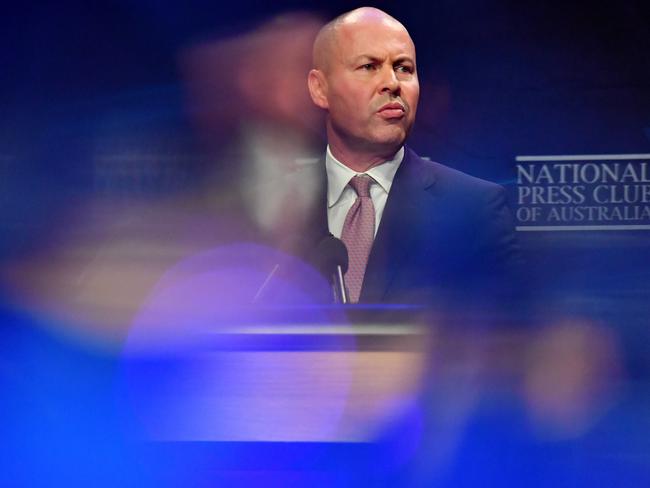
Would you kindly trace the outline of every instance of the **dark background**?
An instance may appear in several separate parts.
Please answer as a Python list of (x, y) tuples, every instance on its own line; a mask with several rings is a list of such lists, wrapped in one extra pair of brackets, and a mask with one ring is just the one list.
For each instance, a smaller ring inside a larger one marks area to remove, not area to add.
[[(508, 184), (514, 178), (514, 156), (520, 154), (583, 154), (647, 152), (650, 141), (650, 40), (647, 2), (508, 2), (491, 0), (393, 4), (385, 1), (376, 4), (399, 18), (409, 29), (418, 49), (418, 68), (423, 87), (418, 120), (410, 143), (421, 154), (479, 176)], [(7, 6), (4, 26), (1, 33), (0, 150), (3, 186), (2, 225), (7, 231), (2, 241), (3, 255), (24, 244), (28, 229), (48, 220), (53, 209), (70, 197), (93, 189), (94, 174), (87, 161), (99, 124), (112, 124), (124, 131), (147, 133), (184, 124), (183, 93), (179, 85), (178, 56), (181, 50), (202, 40), (235, 35), (250, 29), (273, 15), (299, 10), (315, 13), (326, 19), (357, 5), (347, 2), (302, 3), (298, 2), (191, 2), (67, 2)], [(170, 188), (155, 183), (143, 191), (164, 192)]]
[[(153, 147), (161, 157), (183, 153), (193, 135), (188, 123), (179, 62), (183, 50), (205, 40), (236, 36), (279, 14), (301, 11), (328, 19), (359, 4), (348, 2), (229, 2), (66, 2), (7, 6), (1, 37), (0, 138), (1, 201), (0, 212), (0, 259), (7, 260), (41, 246), (66, 210), (101, 192), (138, 200), (168, 195), (197, 183), (207, 166), (193, 157), (152, 174), (135, 182), (100, 174), (92, 162), (93, 151)], [(513, 2), (489, 0), (484, 2), (456, 1), (376, 3), (406, 24), (417, 46), (418, 68), (422, 90), (417, 122), (409, 142), (418, 153), (474, 175), (512, 186), (515, 178), (515, 156), (542, 154), (617, 154), (650, 152), (650, 19), (648, 2)], [(633, 295), (646, 290), (647, 231), (595, 233), (519, 233), (529, 258), (531, 279), (560, 296), (568, 286), (570, 293), (623, 291)], [(221, 67), (225, 79), (238, 60), (233, 58)], [(136, 161), (131, 171), (140, 171)]]

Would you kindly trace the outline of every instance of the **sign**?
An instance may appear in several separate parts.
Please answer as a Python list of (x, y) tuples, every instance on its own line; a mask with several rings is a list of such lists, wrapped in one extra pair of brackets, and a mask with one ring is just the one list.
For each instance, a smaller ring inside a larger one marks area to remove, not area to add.
[(522, 156), (516, 156), (516, 208), (515, 213), (518, 231), (597, 231), (620, 230), (650, 230), (650, 154), (612, 154), (606, 155)]

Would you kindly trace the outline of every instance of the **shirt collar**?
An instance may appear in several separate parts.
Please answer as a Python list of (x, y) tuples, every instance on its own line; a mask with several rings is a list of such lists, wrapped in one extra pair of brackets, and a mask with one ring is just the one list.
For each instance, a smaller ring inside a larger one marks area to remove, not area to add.
[(364, 173), (358, 173), (346, 166), (335, 158), (332, 154), (328, 144), (325, 159), (328, 184), (328, 207), (332, 207), (341, 197), (344, 190), (351, 178), (359, 174), (366, 174), (372, 177), (388, 195), (395, 175), (403, 159), (405, 150), (403, 145), (392, 158), (384, 162), (374, 166)]

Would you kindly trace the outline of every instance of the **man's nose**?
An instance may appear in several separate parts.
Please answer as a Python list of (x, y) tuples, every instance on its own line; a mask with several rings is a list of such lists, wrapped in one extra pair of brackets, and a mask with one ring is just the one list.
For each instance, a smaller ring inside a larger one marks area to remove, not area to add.
[(400, 83), (392, 66), (387, 66), (382, 69), (381, 77), (380, 92), (387, 92), (397, 94), (399, 95)]

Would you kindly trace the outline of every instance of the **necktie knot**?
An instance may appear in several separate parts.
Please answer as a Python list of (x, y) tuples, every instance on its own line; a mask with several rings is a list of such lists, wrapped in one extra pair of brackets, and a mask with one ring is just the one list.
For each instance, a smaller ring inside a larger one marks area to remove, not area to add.
[(374, 180), (369, 176), (364, 174), (355, 176), (350, 179), (349, 184), (355, 191), (359, 197), (370, 197), (370, 186)]

